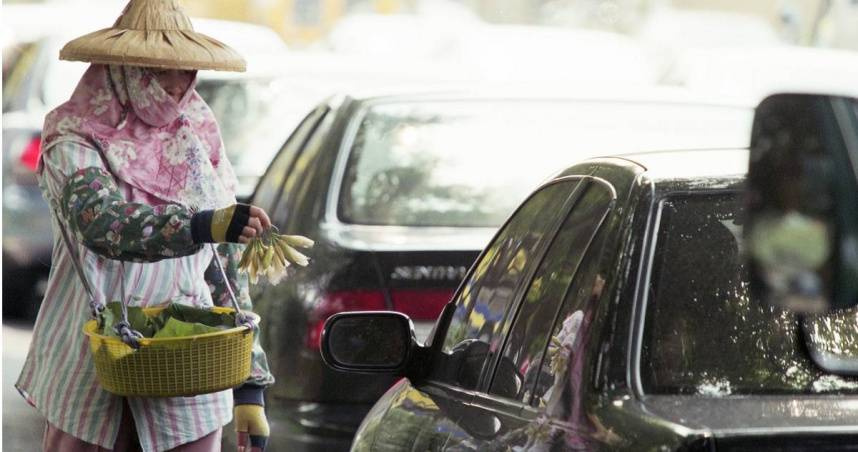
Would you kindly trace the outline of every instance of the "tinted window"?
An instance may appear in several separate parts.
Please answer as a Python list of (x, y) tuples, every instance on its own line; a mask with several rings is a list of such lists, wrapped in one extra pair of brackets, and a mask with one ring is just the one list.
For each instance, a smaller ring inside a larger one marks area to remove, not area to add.
[[(378, 103), (367, 108), (354, 135), (339, 197), (338, 212), (341, 222), (362, 224), (434, 226), (499, 226), (537, 183), (553, 172), (607, 149), (617, 153), (639, 151), (643, 149), (675, 149), (679, 146), (701, 147), (701, 143), (746, 146), (751, 122), (747, 111), (645, 104), (529, 101), (476, 101), (418, 102), (418, 101)], [(617, 124), (622, 124), (624, 133), (617, 133)]]
[[(648, 392), (695, 394), (715, 396), (751, 393), (793, 393), (858, 392), (858, 381), (823, 373), (810, 362), (805, 350), (799, 321), (795, 316), (751, 298), (748, 289), (748, 276), (741, 258), (741, 203), (736, 195), (694, 195), (673, 197), (663, 202), (650, 283), (641, 372), (645, 388)], [(858, 313), (852, 311), (843, 314), (819, 317), (809, 323), (808, 328), (822, 348), (858, 350)]]
[(254, 196), (254, 204), (266, 210), (269, 214), (273, 214), (274, 206), (279, 195), (285, 179), (290, 170), (296, 155), (316, 126), (320, 118), (326, 111), (326, 107), (319, 107), (302, 120), (300, 124), (286, 142), (284, 146), (272, 163), (261, 180)]
[[(331, 130), (336, 115), (332, 113), (325, 115), (316, 125), (311, 134), (305, 141), (300, 151), (288, 173), (280, 196), (276, 204), (272, 220), (275, 225), (284, 226), (293, 209), (292, 202), (297, 197), (307, 196), (298, 192), (306, 193), (306, 189), (312, 182), (312, 178), (307, 176), (313, 169), (318, 170), (318, 167), (313, 167), (314, 163), (318, 163), (318, 158)], [(329, 111), (326, 107), (325, 112)]]
[[(582, 197), (578, 199), (547, 251), (534, 276), (519, 308), (505, 347), (502, 360), (491, 386), (490, 393), (529, 402), (532, 389), (539, 374), (540, 367), (548, 342), (550, 330), (547, 326), (554, 324), (561, 303), (570, 287), (570, 283), (592, 238), (608, 209), (613, 196), (607, 187), (595, 182), (590, 182)], [(511, 384), (520, 379), (506, 378), (504, 370), (510, 364), (522, 377), (522, 387), (515, 387)]]
[(455, 383), (467, 388), (476, 388), (494, 338), (499, 337), (502, 322), (513, 300), (516, 290), (521, 282), (537, 263), (543, 238), (552, 236), (569, 197), (578, 181), (567, 181), (546, 186), (534, 195), (519, 209), (489, 246), (465, 283), (457, 301), (457, 306), (447, 331), (443, 346), (443, 354), (449, 359), (437, 366), (438, 377)]
[[(558, 418), (575, 425), (577, 429), (583, 431), (589, 428), (589, 419), (585, 416), (583, 408), (587, 393), (585, 383), (588, 379), (588, 369), (593, 369), (598, 361), (593, 348), (595, 335), (594, 322), (608, 274), (600, 274), (601, 269), (600, 262), (605, 237), (600, 230), (589, 247), (576, 273), (551, 330), (551, 336), (547, 350), (540, 364), (540, 368), (530, 404), (545, 410), (551, 417)], [(582, 443), (579, 450), (590, 450), (596, 448)]]

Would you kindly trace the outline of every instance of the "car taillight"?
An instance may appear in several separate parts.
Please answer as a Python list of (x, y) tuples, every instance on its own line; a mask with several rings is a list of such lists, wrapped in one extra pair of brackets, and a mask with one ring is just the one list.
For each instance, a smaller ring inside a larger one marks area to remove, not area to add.
[(437, 319), (444, 307), (452, 297), (454, 293), (454, 289), (444, 288), (446, 289), (395, 289), (391, 290), (391, 294), (394, 310), (404, 313), (414, 320), (429, 320), (433, 321)]
[(40, 155), (41, 141), (40, 136), (35, 136), (29, 141), (19, 157), (19, 162), (25, 167), (32, 171), (36, 171)]
[(306, 347), (312, 350), (319, 350), (322, 332), (326, 321), (331, 315), (341, 312), (350, 311), (374, 311), (387, 309), (385, 302), (384, 293), (380, 290), (351, 290), (328, 293), (324, 296), (319, 304), (310, 315), (305, 342)]

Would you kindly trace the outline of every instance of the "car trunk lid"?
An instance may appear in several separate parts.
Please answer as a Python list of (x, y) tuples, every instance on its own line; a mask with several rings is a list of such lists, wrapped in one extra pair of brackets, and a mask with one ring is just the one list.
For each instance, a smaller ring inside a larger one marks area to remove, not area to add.
[(339, 272), (330, 286), (334, 293), (327, 295), (331, 303), (322, 303), (321, 307), (331, 304), (325, 312), (316, 316), (321, 320), (331, 313), (352, 310), (385, 309), (406, 313), (414, 322), (419, 340), (424, 340), (444, 306), (452, 297), (456, 289), (481, 250), (495, 232), (495, 228), (458, 228), (349, 225), (337, 223), (324, 225), (323, 231), (329, 241), (347, 252), (352, 263)]

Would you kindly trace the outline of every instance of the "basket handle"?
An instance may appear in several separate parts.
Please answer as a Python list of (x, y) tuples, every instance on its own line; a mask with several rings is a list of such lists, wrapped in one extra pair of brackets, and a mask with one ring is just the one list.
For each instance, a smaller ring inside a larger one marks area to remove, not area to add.
[[(90, 311), (93, 318), (98, 322), (99, 328), (103, 328), (103, 319), (101, 315), (106, 306), (97, 302), (93, 294), (92, 288), (87, 279), (82, 266), (82, 258), (77, 249), (73, 244), (68, 232), (55, 207), (54, 212), (63, 241), (71, 257), (72, 263), (89, 299)], [(125, 272), (124, 261), (120, 260), (120, 291), (121, 321), (114, 325), (114, 329), (124, 343), (136, 350), (140, 347), (139, 339), (143, 338), (142, 334), (132, 328), (128, 320), (127, 309), (127, 300), (125, 286)], [(210, 244), (214, 260), (223, 277), (233, 306), (236, 312), (236, 326), (245, 326), (252, 330), (253, 326), (252, 320), (241, 311), (229, 280), (221, 263), (214, 245)]]
[[(82, 266), (82, 258), (73, 244), (69, 236), (67, 229), (62, 221), (58, 211), (54, 207), (54, 214), (64, 243), (71, 257), (72, 263), (85, 290), (89, 299), (90, 312), (93, 318), (97, 321), (99, 328), (103, 328), (103, 319), (101, 315), (106, 306), (97, 302), (93, 294), (92, 288), (87, 279)], [(140, 347), (139, 339), (143, 338), (142, 334), (132, 329), (128, 321), (126, 301), (124, 261), (120, 261), (120, 292), (121, 298), (120, 302), (122, 319), (113, 328), (124, 343), (136, 350)]]
[(235, 327), (245, 326), (252, 330), (253, 326), (253, 322), (246, 314), (242, 312), (237, 300), (236, 296), (221, 262), (214, 244), (209, 244), (210, 247), (213, 253), (213, 260), (215, 261), (216, 265), (220, 272), (230, 296), (230, 300), (236, 313), (235, 316)]
[(54, 207), (54, 213), (62, 239), (71, 257), (72, 263), (85, 290), (89, 299), (90, 310), (93, 318), (99, 321), (99, 326), (101, 326), (100, 316), (101, 312), (105, 309), (105, 305), (96, 302), (90, 284), (89, 284), (84, 271), (81, 265), (81, 258), (76, 247), (72, 243), (64, 224), (62, 222), (58, 211)]

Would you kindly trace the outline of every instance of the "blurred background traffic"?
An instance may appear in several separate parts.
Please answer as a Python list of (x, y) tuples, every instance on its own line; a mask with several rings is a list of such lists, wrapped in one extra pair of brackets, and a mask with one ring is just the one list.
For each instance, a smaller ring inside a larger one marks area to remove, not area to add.
[[(580, 84), (584, 82), (702, 86), (734, 96), (759, 87), (759, 77), (788, 79), (801, 76), (794, 69), (823, 71), (819, 65), (793, 64), (779, 72), (776, 65), (789, 65), (791, 56), (775, 46), (804, 46), (858, 50), (858, 2), (851, 0), (773, 0), (749, 2), (734, 0), (460, 0), (236, 0), (218, 1), (188, 0), (183, 3), (193, 16), (217, 19), (197, 21), (196, 27), (233, 45), (247, 57), (249, 72), (237, 76), (203, 72), (198, 89), (218, 116), (230, 157), (240, 177), (240, 196), (248, 197), (274, 154), (303, 114), (326, 95), (347, 90), (457, 81)], [(52, 2), (3, 2), (3, 104), (4, 314), (34, 315), (36, 301), (44, 284), (50, 252), (49, 228), (44, 209), (37, 208), (39, 195), (32, 173), (37, 161), (41, 123), (45, 113), (68, 98), (86, 64), (58, 61), (59, 48), (72, 37), (109, 24), (125, 3), (120, 0), (79, 1), (65, 0)]]
[[(279, 224), (317, 231), (317, 239), (330, 239), (316, 257), (323, 268), (275, 294), (259, 293), (260, 308), (270, 314), (268, 345), (277, 379), (290, 383), (292, 363), (308, 359), (309, 374), (323, 372), (318, 357), (318, 334), (326, 316), (344, 309), (383, 308), (417, 312), (421, 334), (427, 334), (435, 317), (492, 233), (542, 179), (583, 158), (607, 153), (745, 145), (749, 136), (750, 110), (770, 91), (811, 90), (854, 94), (858, 57), (858, 0), (401, 0), (183, 0), (196, 29), (234, 46), (248, 61), (247, 73), (200, 72), (197, 90), (213, 109), (240, 183), (238, 197), (267, 207)], [(7, 411), (15, 363), (26, 353), (26, 324), (35, 318), (50, 268), (51, 234), (48, 211), (35, 180), (43, 116), (68, 98), (87, 64), (58, 61), (59, 48), (72, 38), (111, 24), (126, 2), (122, 0), (63, 0), (38, 2), (4, 1), (2, 7), (3, 273), (4, 364), (4, 430), (18, 420)], [(307, 376), (270, 392), (281, 399), (284, 419), (317, 414), (333, 425), (312, 398), (325, 387), (306, 390)], [(369, 262), (385, 274), (370, 285), (351, 272)], [(29, 425), (2, 445), (12, 451), (42, 427)], [(424, 301), (422, 309), (397, 305), (397, 289)], [(691, 95), (713, 109), (677, 108)], [(293, 172), (320, 181), (316, 187), (290, 176)], [(351, 419), (341, 432), (346, 442), (356, 425)], [(355, 399), (370, 404), (380, 393), (371, 392)], [(18, 319), (14, 330), (5, 327), (9, 319)], [(314, 401), (290, 406), (285, 400)]]
[[(197, 20), (194, 26), (231, 44), (247, 56), (249, 72), (238, 75), (203, 72), (197, 89), (218, 116), (229, 155), (240, 179), (239, 196), (247, 199), (274, 155), (309, 108), (333, 93), (371, 89), (392, 92), (453, 84), (547, 84), (576, 88), (597, 84), (621, 87), (652, 85), (683, 86), (730, 98), (754, 98), (778, 87), (848, 84), (848, 72), (838, 71), (846, 52), (858, 50), (858, 1), (849, 0), (495, 0), (185, 0), (184, 5)], [(49, 2), (4, 1), (2, 16), (3, 74), (3, 315), (34, 316), (50, 261), (49, 223), (33, 175), (39, 152), (39, 135), (44, 114), (68, 98), (86, 64), (58, 61), (58, 49), (71, 38), (111, 23), (126, 2), (119, 0), (66, 0)]]

